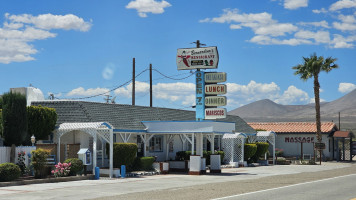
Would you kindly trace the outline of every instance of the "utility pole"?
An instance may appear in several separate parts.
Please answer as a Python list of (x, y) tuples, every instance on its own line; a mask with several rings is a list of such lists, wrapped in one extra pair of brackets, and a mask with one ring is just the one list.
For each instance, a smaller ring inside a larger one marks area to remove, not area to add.
[[(196, 44), (196, 48), (200, 48), (202, 46), (206, 46), (206, 44), (204, 44), (200, 43), (200, 40), (195, 41), (197, 42), (192, 42)], [(200, 69), (197, 69), (197, 71), (200, 71)]]
[(150, 84), (150, 107), (154, 106), (153, 105), (152, 98), (153, 100), (152, 87), (152, 64), (150, 64), (149, 70)]
[(135, 105), (135, 58), (133, 58), (133, 68), (132, 83), (132, 105)]

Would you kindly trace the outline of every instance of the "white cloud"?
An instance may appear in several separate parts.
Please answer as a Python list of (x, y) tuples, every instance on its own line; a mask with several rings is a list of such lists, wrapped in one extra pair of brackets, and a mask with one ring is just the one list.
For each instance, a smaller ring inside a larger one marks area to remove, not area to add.
[[(195, 105), (195, 84), (189, 83), (178, 82), (176, 83), (159, 83), (153, 86), (153, 97), (157, 99), (167, 100), (171, 102), (177, 102), (183, 105)], [(116, 95), (127, 98), (131, 98), (132, 92), (132, 82), (128, 86), (119, 88), (114, 91)], [(135, 89), (136, 95), (141, 95), (149, 93), (149, 85), (148, 83), (136, 81)]]
[(318, 32), (306, 31), (303, 30), (298, 32), (295, 35), (296, 38), (307, 39), (314, 39), (316, 43), (329, 43), (330, 41), (330, 35), (328, 31), (316, 31)]
[(340, 15), (339, 14), (338, 19), (341, 20), (341, 24), (340, 22), (334, 22), (333, 24), (334, 28), (343, 31), (355, 31), (356, 29), (356, 18), (352, 15)]
[(340, 83), (338, 89), (339, 92), (343, 93), (347, 93), (353, 91), (355, 88), (356, 90), (356, 85), (352, 83)]
[[(219, 17), (207, 18), (199, 21), (203, 23), (224, 23), (229, 24), (231, 30), (241, 30), (245, 28), (250, 28), (254, 33), (253, 37), (245, 41), (247, 41), (261, 45), (287, 45), (291, 46), (304, 45), (319, 45), (321, 44), (328, 48), (352, 48), (355, 46), (356, 36), (356, 17), (353, 15), (339, 15), (336, 21), (332, 22), (326, 20), (311, 22), (281, 23), (272, 18), (272, 14), (266, 12), (258, 13), (242, 13), (236, 9), (224, 9), (222, 14)], [(326, 12), (325, 8), (317, 11), (315, 9), (314, 13)], [(342, 35), (334, 31), (343, 31)], [(326, 31), (325, 29), (331, 29)], [(330, 34), (332, 31), (333, 35)]]
[(13, 62), (24, 62), (34, 60), (36, 59), (32, 56), (39, 52), (30, 43), (36, 40), (43, 40), (56, 37), (58, 35), (49, 31), (52, 29), (57, 29), (87, 31), (91, 28), (91, 23), (83, 21), (83, 19), (71, 14), (65, 15), (56, 15), (48, 14), (33, 16), (28, 14), (16, 15), (11, 15), (7, 12), (5, 15), (5, 21), (0, 29), (0, 63), (7, 64)]
[(252, 29), (256, 35), (260, 35), (283, 36), (287, 33), (291, 33), (297, 31), (298, 27), (292, 24), (288, 23), (278, 23), (278, 21), (272, 19), (272, 15), (266, 12), (258, 13), (252, 13), (248, 14), (244, 13), (239, 13), (238, 9), (225, 9), (223, 14), (219, 17), (211, 18), (207, 18), (203, 20), (200, 20), (200, 22), (228, 23), (234, 23), (230, 25), (230, 29), (240, 29), (244, 27), (248, 27)]
[(284, 104), (305, 104), (310, 102), (310, 98), (308, 94), (304, 91), (299, 89), (292, 85), (288, 87), (288, 89), (281, 94), (280, 88), (277, 84), (273, 82), (269, 83), (258, 83), (252, 80), (246, 85), (241, 85), (234, 83), (226, 83), (227, 87), (228, 107), (239, 107), (246, 104), (263, 99), (269, 99), (277, 103)]
[(172, 5), (166, 1), (162, 0), (163, 1), (147, 0), (136, 0), (129, 2), (129, 4), (125, 7), (128, 9), (136, 9), (140, 17), (147, 17), (147, 13), (160, 14), (161, 14), (164, 12), (164, 8), (169, 7)]
[(276, 103), (283, 104), (291, 104), (303, 102), (310, 102), (310, 99), (308, 94), (304, 91), (299, 89), (292, 85), (293, 86), (289, 86), (287, 90), (283, 92), (283, 93), (281, 96), (274, 100)]
[(109, 65), (108, 63), (104, 69), (103, 69), (102, 73), (102, 77), (107, 80), (111, 80), (113, 78), (115, 71), (115, 65), (113, 63), (109, 63)]
[(327, 13), (328, 11), (324, 8), (319, 9), (321, 10), (316, 9), (312, 10), (312, 12), (318, 14), (323, 13)]
[(91, 28), (92, 24), (89, 22), (85, 22), (83, 19), (76, 16), (72, 14), (62, 15), (44, 14), (36, 16), (33, 16), (29, 14), (15, 15), (9, 15), (8, 13), (4, 16), (12, 23), (20, 23), (33, 25), (34, 27), (47, 30), (56, 29), (72, 30), (87, 31)]
[(321, 27), (329, 29), (331, 27), (329, 26), (327, 21), (323, 20), (324, 21), (316, 22), (300, 22), (297, 24), (304, 26), (310, 26)]
[(303, 44), (311, 44), (313, 43), (309, 40), (304, 39), (300, 38), (282, 39), (270, 38), (272, 37), (261, 35), (256, 35), (258, 36), (254, 36), (250, 41), (250, 42), (259, 44), (264, 45), (286, 45), (295, 46)]
[(110, 90), (106, 88), (90, 88), (86, 90), (82, 87), (81, 87), (74, 89), (65, 95), (68, 96), (89, 96), (96, 95), (104, 93), (108, 93)]
[(284, 0), (284, 8), (286, 9), (290, 9), (292, 10), (297, 9), (301, 7), (307, 7), (308, 5), (308, 0)]
[(356, 0), (340, 0), (332, 4), (329, 8), (330, 11), (335, 11), (340, 10), (346, 8), (356, 8)]
[(356, 37), (351, 36), (346, 38), (341, 35), (337, 34), (334, 34), (334, 38), (333, 39), (330, 43), (330, 46), (333, 48), (353, 48), (354, 46), (355, 45), (351, 42), (354, 42), (356, 39)]

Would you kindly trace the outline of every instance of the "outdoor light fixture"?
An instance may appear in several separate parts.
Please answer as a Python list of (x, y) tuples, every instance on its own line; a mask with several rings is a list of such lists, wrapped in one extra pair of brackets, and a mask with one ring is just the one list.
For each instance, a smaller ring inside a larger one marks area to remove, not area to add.
[(34, 146), (36, 139), (34, 135), (33, 136), (32, 134), (31, 139), (32, 146)]

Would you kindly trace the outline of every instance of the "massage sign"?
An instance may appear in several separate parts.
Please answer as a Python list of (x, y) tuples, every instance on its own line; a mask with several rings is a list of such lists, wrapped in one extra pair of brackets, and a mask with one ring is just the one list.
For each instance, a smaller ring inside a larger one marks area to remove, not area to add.
[(227, 90), (226, 85), (218, 84), (226, 81), (226, 73), (218, 72), (204, 72), (199, 69), (217, 69), (219, 59), (218, 54), (217, 47), (206, 47), (202, 48), (196, 48), (178, 49), (176, 59), (178, 70), (192, 70), (197, 69), (196, 73), (196, 120), (201, 121), (205, 119), (211, 119), (226, 118), (226, 108), (217, 108), (220, 106), (225, 106), (227, 102), (226, 97), (220, 95), (226, 94)]

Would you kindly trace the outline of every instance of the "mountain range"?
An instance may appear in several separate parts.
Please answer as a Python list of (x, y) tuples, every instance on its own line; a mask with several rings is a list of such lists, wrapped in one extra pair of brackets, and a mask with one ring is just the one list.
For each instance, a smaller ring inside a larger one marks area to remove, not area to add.
[[(307, 122), (311, 122), (315, 121), (315, 108), (314, 104), (300, 105), (284, 105), (278, 104), (268, 99), (264, 99), (243, 106), (235, 109), (227, 113), (233, 115), (239, 116), (248, 122), (299, 122), (303, 121)], [(321, 121), (331, 121), (335, 122), (337, 126), (343, 130), (351, 130), (356, 133), (356, 89), (338, 99), (330, 102), (322, 102), (320, 107), (321, 109)], [(340, 113), (340, 127), (339, 126), (339, 111)]]

